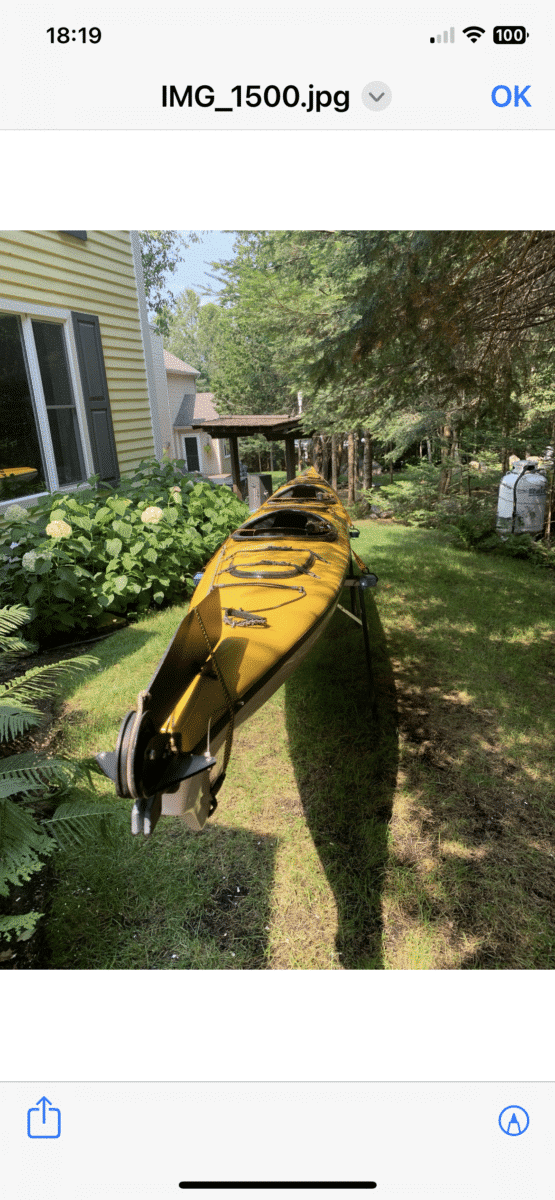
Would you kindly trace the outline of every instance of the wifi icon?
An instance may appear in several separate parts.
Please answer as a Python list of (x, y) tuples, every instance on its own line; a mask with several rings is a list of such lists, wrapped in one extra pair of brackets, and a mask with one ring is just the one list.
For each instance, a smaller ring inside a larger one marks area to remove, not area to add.
[(469, 26), (464, 29), (463, 32), (469, 39), (471, 41), (474, 43), (486, 32), (483, 28), (476, 25), (477, 26)]

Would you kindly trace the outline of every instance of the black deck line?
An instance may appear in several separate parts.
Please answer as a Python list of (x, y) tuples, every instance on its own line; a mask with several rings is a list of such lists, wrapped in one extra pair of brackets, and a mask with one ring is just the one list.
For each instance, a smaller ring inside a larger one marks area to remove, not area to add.
[[(347, 564), (344, 577), (337, 592), (321, 615), (310, 627), (278, 661), (265, 675), (260, 677), (244, 695), (240, 697), (240, 702), (235, 710), (238, 714), (242, 707), (255, 697), (258, 691), (265, 687), (283, 666), (326, 619), (337, 606), (342, 592), (344, 588), (350, 564)], [(227, 712), (211, 726), (211, 737), (216, 735), (227, 726), (230, 717)], [(205, 734), (193, 750), (193, 754), (202, 752), (201, 748), (205, 745), (206, 736)]]

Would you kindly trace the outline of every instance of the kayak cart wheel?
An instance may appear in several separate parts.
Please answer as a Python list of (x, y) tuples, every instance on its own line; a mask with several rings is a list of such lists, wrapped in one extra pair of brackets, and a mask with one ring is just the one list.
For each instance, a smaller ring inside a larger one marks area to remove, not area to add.
[(124, 798), (146, 798), (150, 793), (145, 791), (141, 783), (145, 754), (148, 745), (157, 731), (149, 714), (142, 711), (142, 705), (139, 711), (131, 710), (122, 721), (115, 752), (117, 763), (116, 791), (118, 795)]

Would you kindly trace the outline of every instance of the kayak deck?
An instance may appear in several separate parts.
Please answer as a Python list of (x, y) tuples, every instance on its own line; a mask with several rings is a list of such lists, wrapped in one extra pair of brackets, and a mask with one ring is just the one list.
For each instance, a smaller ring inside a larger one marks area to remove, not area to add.
[[(133, 795), (138, 801), (137, 831), (150, 832), (159, 813), (184, 816), (190, 827), (200, 829), (216, 805), (215, 795), (225, 775), (234, 726), (247, 718), (284, 682), (320, 636), (336, 608), (351, 563), (350, 518), (332, 487), (312, 470), (282, 486), (225, 541), (207, 565), (190, 601), (190, 608), (144, 693), (140, 693), (137, 716), (122, 726), (115, 755), (98, 756), (101, 767), (113, 778), (119, 793)], [(224, 761), (215, 765), (214, 757), (224, 745)], [(143, 820), (148, 809), (154, 819)]]

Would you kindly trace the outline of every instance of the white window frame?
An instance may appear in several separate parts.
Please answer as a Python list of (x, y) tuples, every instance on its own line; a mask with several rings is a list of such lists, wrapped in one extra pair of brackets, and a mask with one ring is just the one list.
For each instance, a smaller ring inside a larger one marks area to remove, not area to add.
[(74, 491), (87, 485), (85, 481), (78, 484), (60, 485), (57, 472), (44, 393), (32, 327), (32, 320), (36, 319), (56, 324), (62, 327), (71, 387), (73, 391), (86, 480), (94, 472), (94, 468), (79, 370), (77, 353), (70, 310), (36, 304), (23, 304), (0, 299), (0, 312), (20, 318), (25, 359), (28, 372), (38, 427), (37, 431), (45, 462), (49, 490), (0, 502), (0, 513), (15, 503), (30, 506), (41, 498), (57, 491), (62, 492)]

